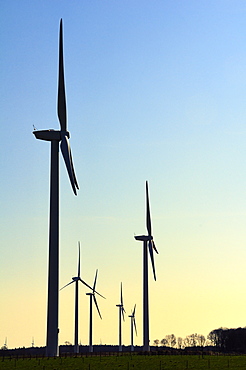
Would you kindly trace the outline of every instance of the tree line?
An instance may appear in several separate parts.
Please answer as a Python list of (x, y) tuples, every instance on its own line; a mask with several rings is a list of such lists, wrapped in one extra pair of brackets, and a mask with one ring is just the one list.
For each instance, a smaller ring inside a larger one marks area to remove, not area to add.
[(208, 338), (207, 340), (204, 335), (195, 333), (189, 335), (184, 338), (180, 337), (176, 337), (174, 334), (166, 335), (162, 340), (156, 339), (152, 342), (155, 346), (159, 346), (159, 345), (167, 347), (174, 348), (183, 349), (187, 347), (198, 347), (196, 346), (203, 347), (208, 345), (212, 345)]
[(162, 340), (156, 339), (152, 342), (156, 346), (160, 346), (181, 349), (192, 347), (200, 347), (202, 348), (210, 346), (216, 347), (219, 351), (228, 352), (246, 353), (246, 327), (234, 329), (222, 328), (212, 330), (206, 337), (204, 335), (195, 333), (187, 336), (185, 338), (177, 337), (174, 334), (166, 335)]

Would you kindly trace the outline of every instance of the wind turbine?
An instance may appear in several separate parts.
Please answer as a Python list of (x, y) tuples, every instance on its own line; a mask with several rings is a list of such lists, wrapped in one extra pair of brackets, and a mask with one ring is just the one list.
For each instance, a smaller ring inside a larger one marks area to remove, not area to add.
[(80, 274), (80, 242), (78, 242), (78, 247), (79, 251), (78, 256), (78, 273), (76, 277), (72, 277), (72, 281), (67, 284), (60, 289), (61, 290), (73, 283), (75, 283), (75, 318), (74, 337), (74, 353), (79, 353), (78, 336), (78, 301), (79, 291), (78, 286), (79, 282), (83, 283), (84, 285), (93, 290), (85, 281), (81, 279)]
[(135, 328), (135, 332), (137, 336), (137, 331), (135, 317), (136, 303), (135, 305), (131, 315), (127, 316), (131, 318), (131, 351), (134, 351), (133, 338), (134, 334), (134, 330)]
[(74, 170), (71, 151), (69, 141), (70, 134), (67, 130), (66, 107), (65, 85), (64, 78), (63, 47), (62, 19), (60, 21), (59, 48), (59, 64), (58, 87), (58, 104), (57, 102), (58, 117), (60, 124), (60, 130), (34, 130), (33, 133), (37, 139), (43, 140), (51, 142), (51, 157), (50, 180), (50, 213), (49, 236), (49, 256), (48, 279), (48, 297), (47, 320), (46, 355), (47, 356), (58, 356), (58, 293), (59, 289), (58, 285), (59, 277), (59, 143), (61, 140), (61, 150), (68, 173), (74, 194), (77, 195), (77, 189), (79, 189)]
[(157, 249), (156, 249), (152, 234), (151, 221), (149, 200), (148, 187), (148, 183), (146, 180), (146, 224), (148, 235), (134, 236), (135, 239), (143, 242), (143, 351), (150, 351), (149, 342), (149, 306), (148, 283), (148, 249), (149, 253), (153, 270), (154, 280), (156, 280), (156, 274), (155, 269), (153, 249), (158, 253)]
[(121, 319), (122, 317), (124, 321), (124, 312), (126, 312), (124, 308), (123, 301), (122, 285), (122, 281), (121, 283), (121, 287), (120, 298), (121, 303), (115, 306), (118, 307), (119, 307), (119, 352), (122, 352), (122, 323)]
[(95, 295), (95, 292), (103, 298), (106, 298), (100, 294), (95, 290), (96, 286), (96, 285), (98, 270), (96, 270), (96, 272), (93, 287), (92, 292), (88, 293), (86, 293), (90, 298), (90, 308), (89, 329), (89, 352), (93, 352), (92, 337), (92, 302), (93, 300), (96, 307), (100, 318), (102, 319), (102, 318), (98, 305)]

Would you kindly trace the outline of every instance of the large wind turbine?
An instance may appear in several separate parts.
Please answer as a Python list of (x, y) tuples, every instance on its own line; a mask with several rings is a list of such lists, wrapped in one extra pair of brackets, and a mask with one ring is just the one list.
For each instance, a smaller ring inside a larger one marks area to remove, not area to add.
[(131, 351), (134, 351), (133, 336), (134, 338), (134, 330), (135, 328), (135, 332), (137, 336), (137, 331), (135, 317), (136, 303), (135, 305), (131, 315), (127, 316), (131, 318)]
[(85, 281), (81, 279), (80, 274), (80, 242), (78, 242), (79, 251), (78, 258), (78, 275), (74, 277), (72, 277), (72, 281), (67, 284), (60, 289), (61, 290), (69, 285), (73, 283), (75, 283), (75, 318), (74, 337), (74, 351), (75, 353), (79, 353), (78, 336), (78, 303), (79, 291), (78, 286), (79, 282), (83, 283), (86, 286), (92, 290), (93, 290)]
[(106, 298), (94, 290), (96, 289), (96, 285), (98, 270), (96, 270), (96, 272), (93, 287), (92, 292), (88, 293), (86, 293), (90, 298), (90, 308), (89, 315), (90, 313), (89, 322), (89, 352), (93, 352), (92, 337), (92, 302), (93, 300), (96, 307), (100, 318), (102, 319), (102, 318), (98, 305), (95, 295), (95, 292), (103, 298)]
[(148, 183), (146, 180), (146, 224), (148, 235), (135, 236), (135, 239), (143, 242), (143, 351), (150, 351), (149, 342), (149, 306), (148, 283), (148, 249), (150, 257), (153, 271), (154, 278), (156, 281), (156, 274), (155, 269), (153, 249), (158, 253), (157, 249), (156, 249), (152, 234), (151, 221), (149, 200), (148, 187)]
[(122, 352), (122, 323), (121, 319), (123, 318), (124, 321), (124, 313), (125, 311), (123, 303), (123, 296), (122, 287), (122, 283), (121, 281), (121, 286), (120, 299), (121, 303), (115, 306), (118, 307), (119, 307), (119, 352)]
[(58, 87), (58, 100), (57, 107), (60, 126), (61, 130), (48, 130), (34, 131), (33, 133), (37, 139), (43, 140), (51, 142), (51, 158), (50, 181), (50, 214), (49, 237), (49, 256), (48, 279), (48, 297), (47, 320), (46, 355), (47, 356), (58, 356), (58, 293), (59, 289), (58, 285), (59, 277), (59, 143), (61, 140), (61, 150), (68, 173), (74, 194), (77, 195), (76, 189), (79, 189), (74, 170), (71, 151), (69, 141), (70, 134), (67, 130), (66, 107), (65, 84), (64, 79), (63, 48), (62, 19), (60, 22), (59, 49), (59, 64)]

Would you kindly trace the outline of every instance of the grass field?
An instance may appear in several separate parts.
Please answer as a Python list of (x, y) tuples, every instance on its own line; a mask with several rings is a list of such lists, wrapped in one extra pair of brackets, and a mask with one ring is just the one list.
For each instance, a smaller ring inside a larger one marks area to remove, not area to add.
[(14, 369), (29, 370), (33, 369), (42, 370), (65, 370), (69, 369), (78, 370), (158, 370), (170, 370), (174, 369), (181, 370), (191, 369), (195, 370), (206, 369), (222, 370), (227, 369), (237, 369), (246, 370), (246, 356), (204, 356), (204, 357), (197, 355), (166, 355), (162, 356), (128, 355), (122, 355), (120, 356), (98, 356), (88, 357), (84, 356), (80, 357), (76, 357), (38, 358), (0, 358), (0, 369)]

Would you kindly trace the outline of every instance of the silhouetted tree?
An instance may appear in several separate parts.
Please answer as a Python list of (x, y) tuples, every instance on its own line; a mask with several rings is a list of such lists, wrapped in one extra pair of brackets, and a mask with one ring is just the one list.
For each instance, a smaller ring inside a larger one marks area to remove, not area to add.
[(161, 340), (162, 345), (164, 346), (173, 347), (171, 348), (175, 347), (176, 343), (176, 338), (174, 334), (170, 334), (172, 335), (166, 335), (164, 339)]
[(170, 347), (174, 348), (176, 344), (176, 336), (173, 334), (172, 334), (168, 336)]
[(168, 343), (166, 338), (163, 338), (161, 341), (161, 343), (163, 346), (167, 346)]
[(214, 330), (209, 333), (208, 338), (212, 343), (215, 346), (226, 352), (237, 352), (246, 353), (246, 328), (229, 329), (225, 328), (220, 328)]
[(189, 336), (187, 336), (183, 339), (183, 343), (184, 347), (189, 347), (190, 345), (190, 340)]
[(220, 329), (215, 329), (210, 332), (207, 337), (211, 342), (211, 344), (222, 349), (224, 348), (224, 342), (225, 338), (223, 333), (224, 333), (225, 330), (229, 330), (226, 328), (218, 328)]
[(158, 347), (160, 341), (158, 340), (160, 339), (156, 339), (153, 341), (154, 345)]
[(183, 338), (182, 337), (178, 337), (177, 340), (177, 348), (180, 349), (182, 348), (183, 344)]
[(205, 336), (201, 334), (197, 334), (197, 345), (201, 347), (203, 347), (205, 345), (206, 341), (206, 340)]

